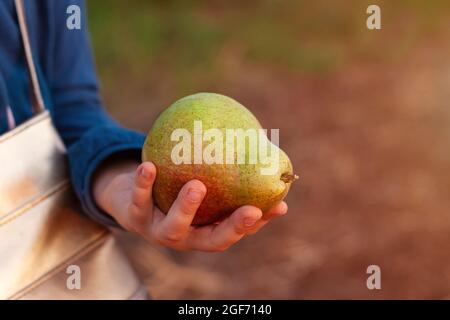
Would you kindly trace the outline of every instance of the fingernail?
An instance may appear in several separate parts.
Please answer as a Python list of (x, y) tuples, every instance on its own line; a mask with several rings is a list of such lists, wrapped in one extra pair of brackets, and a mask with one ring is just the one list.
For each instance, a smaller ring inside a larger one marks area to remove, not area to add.
[(254, 225), (257, 221), (259, 219), (253, 218), (251, 218), (249, 217), (244, 219), (244, 226), (246, 227), (250, 227)]
[(141, 175), (144, 179), (148, 179), (150, 177), (150, 173), (146, 170), (145, 169), (143, 166), (141, 169)]
[(189, 189), (187, 195), (188, 199), (193, 202), (197, 202), (201, 201), (202, 197), (202, 193), (195, 189)]

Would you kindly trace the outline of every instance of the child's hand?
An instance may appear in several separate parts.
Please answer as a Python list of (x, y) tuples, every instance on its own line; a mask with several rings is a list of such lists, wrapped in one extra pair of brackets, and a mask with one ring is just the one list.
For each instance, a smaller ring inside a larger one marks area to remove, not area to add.
[(152, 196), (152, 186), (156, 176), (156, 167), (150, 162), (146, 162), (138, 166), (134, 163), (123, 163), (110, 166), (102, 170), (94, 181), (94, 196), (99, 206), (114, 217), (118, 223), (128, 230), (139, 234), (148, 240), (174, 249), (182, 250), (222, 251), (228, 248), (246, 235), (253, 234), (263, 227), (270, 219), (285, 214), (287, 210), (286, 202), (281, 202), (263, 215), (260, 209), (252, 206), (244, 206), (239, 208), (229, 217), (225, 219), (218, 224), (200, 227), (194, 227), (190, 225), (199, 206), (206, 193), (206, 188), (203, 183), (197, 180), (192, 180), (185, 184), (167, 215), (163, 214), (160, 210), (153, 205)]

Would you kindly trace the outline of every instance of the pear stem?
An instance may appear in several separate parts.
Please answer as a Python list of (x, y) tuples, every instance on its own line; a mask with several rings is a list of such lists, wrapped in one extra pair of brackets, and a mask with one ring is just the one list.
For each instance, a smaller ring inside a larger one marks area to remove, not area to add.
[(300, 178), (299, 177), (299, 176), (295, 174), (285, 173), (283, 173), (280, 178), (283, 182), (287, 183), (291, 183)]

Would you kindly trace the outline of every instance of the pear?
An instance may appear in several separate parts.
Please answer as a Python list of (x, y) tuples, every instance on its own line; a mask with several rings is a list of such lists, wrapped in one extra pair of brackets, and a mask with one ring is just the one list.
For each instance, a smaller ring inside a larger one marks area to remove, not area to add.
[[(285, 197), (293, 181), (298, 178), (293, 172), (291, 161), (285, 153), (270, 141), (255, 116), (245, 107), (233, 99), (223, 95), (212, 93), (198, 93), (183, 98), (175, 102), (158, 117), (148, 135), (142, 150), (142, 161), (153, 161), (157, 169), (157, 174), (153, 189), (153, 196), (156, 204), (162, 212), (167, 213), (183, 185), (194, 178), (203, 182), (207, 188), (207, 193), (193, 220), (192, 225), (200, 226), (218, 222), (243, 205), (252, 205), (260, 208), (263, 212), (271, 208)], [(246, 136), (240, 140), (237, 132), (258, 133), (256, 140)], [(263, 157), (264, 148), (271, 157)]]

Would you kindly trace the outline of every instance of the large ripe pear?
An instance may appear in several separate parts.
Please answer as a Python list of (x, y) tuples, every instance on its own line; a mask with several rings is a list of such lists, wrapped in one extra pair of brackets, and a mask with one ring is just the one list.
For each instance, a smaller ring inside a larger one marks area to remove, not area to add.
[[(261, 167), (270, 166), (259, 161), (255, 164), (249, 164), (249, 157), (247, 156), (244, 164), (233, 163), (233, 164), (218, 163), (208, 164), (203, 161), (199, 164), (194, 164), (194, 121), (201, 121), (203, 133), (207, 130), (213, 128), (220, 129), (225, 140), (226, 134), (226, 129), (262, 129), (260, 123), (248, 109), (233, 99), (222, 95), (211, 93), (199, 93), (182, 98), (175, 102), (160, 115), (154, 124), (148, 135), (143, 148), (142, 157), (143, 161), (151, 161), (157, 166), (157, 174), (153, 189), (153, 194), (156, 205), (166, 214), (183, 186), (188, 180), (197, 179), (203, 182), (207, 188), (207, 193), (193, 220), (193, 225), (204, 225), (216, 222), (231, 214), (234, 210), (244, 205), (253, 205), (265, 211), (273, 206), (285, 197), (291, 184), (297, 178), (293, 173), (292, 165), (287, 155), (279, 148), (278, 167), (274, 175), (261, 174)], [(172, 141), (172, 133), (179, 128), (188, 130), (192, 138), (191, 164), (175, 164), (171, 155), (174, 148), (181, 141)], [(213, 139), (209, 141), (203, 141), (203, 151)], [(223, 155), (226, 155), (226, 141), (223, 141)], [(250, 143), (246, 143), (245, 147), (248, 154)]]

